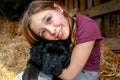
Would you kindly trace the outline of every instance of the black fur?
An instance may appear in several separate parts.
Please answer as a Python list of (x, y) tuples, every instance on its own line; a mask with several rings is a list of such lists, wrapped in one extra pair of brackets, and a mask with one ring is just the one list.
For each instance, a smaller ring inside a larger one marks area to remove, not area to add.
[(32, 47), (30, 53), (30, 59), (28, 60), (26, 68), (22, 77), (23, 79), (24, 80), (38, 80), (38, 76), (40, 71), (41, 71), (46, 74), (48, 75), (51, 74), (53, 75), (53, 80), (62, 80), (56, 76), (59, 76), (61, 73), (63, 68), (65, 68), (69, 65), (70, 61), (70, 56), (71, 56), (69, 48), (70, 41), (69, 39), (67, 40), (51, 41), (44, 40), (40, 42), (40, 43), (33, 46)]

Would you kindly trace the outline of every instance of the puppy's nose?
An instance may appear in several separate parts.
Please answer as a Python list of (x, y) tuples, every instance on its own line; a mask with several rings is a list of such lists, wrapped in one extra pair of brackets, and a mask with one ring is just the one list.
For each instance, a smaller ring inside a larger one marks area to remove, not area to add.
[(52, 64), (49, 66), (53, 69), (57, 68), (56, 67), (56, 66)]
[(57, 60), (55, 56), (54, 56), (51, 62), (50, 66), (53, 70), (54, 69), (56, 68), (58, 64), (57, 65)]

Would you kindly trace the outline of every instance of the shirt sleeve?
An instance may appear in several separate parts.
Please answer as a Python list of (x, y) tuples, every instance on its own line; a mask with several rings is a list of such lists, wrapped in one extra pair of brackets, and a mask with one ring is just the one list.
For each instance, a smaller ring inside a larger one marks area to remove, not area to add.
[(78, 25), (77, 31), (76, 34), (76, 39), (78, 43), (82, 43), (94, 40), (101, 40), (102, 38), (101, 32), (98, 25), (95, 21), (89, 21), (87, 22), (82, 25)]

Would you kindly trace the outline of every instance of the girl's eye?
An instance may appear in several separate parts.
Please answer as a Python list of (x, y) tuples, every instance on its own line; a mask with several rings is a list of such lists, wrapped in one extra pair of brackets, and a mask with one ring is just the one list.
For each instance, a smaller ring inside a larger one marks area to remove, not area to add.
[(45, 32), (47, 31), (43, 30), (41, 33), (41, 34), (44, 38), (45, 35)]
[(51, 24), (51, 18), (53, 17), (48, 17), (47, 20), (47, 24)]

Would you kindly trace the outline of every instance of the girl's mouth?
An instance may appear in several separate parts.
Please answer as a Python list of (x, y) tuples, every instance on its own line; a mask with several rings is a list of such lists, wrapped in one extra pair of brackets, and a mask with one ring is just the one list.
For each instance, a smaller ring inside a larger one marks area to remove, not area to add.
[(61, 39), (63, 35), (63, 31), (61, 25), (58, 33), (57, 36), (58, 39)]

